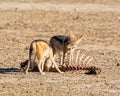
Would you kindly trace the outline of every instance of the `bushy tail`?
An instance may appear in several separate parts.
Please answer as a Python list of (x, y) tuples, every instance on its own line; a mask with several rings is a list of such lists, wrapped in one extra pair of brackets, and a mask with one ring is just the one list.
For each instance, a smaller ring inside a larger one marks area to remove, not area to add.
[(33, 71), (35, 66), (36, 53), (34, 46), (34, 44), (37, 42), (33, 41), (30, 46), (29, 55), (30, 63), (30, 67), (31, 71)]

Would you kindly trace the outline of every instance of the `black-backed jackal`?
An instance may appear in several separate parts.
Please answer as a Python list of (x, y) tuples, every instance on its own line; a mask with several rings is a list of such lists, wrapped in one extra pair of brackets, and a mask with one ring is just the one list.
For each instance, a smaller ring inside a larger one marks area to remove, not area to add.
[(53, 62), (53, 64), (59, 73), (62, 73), (59, 69), (53, 57), (53, 51), (51, 47), (46, 41), (42, 40), (36, 40), (32, 42), (30, 46), (29, 57), (29, 62), (28, 62), (26, 70), (25, 71), (27, 75), (28, 71), (28, 70), (30, 66), (31, 70), (33, 70), (36, 63), (35, 62), (36, 57), (37, 59), (37, 66), (40, 73), (41, 74), (45, 74), (43, 71), (45, 64), (46, 62), (46, 64), (47, 69), (48, 71), (51, 66)]
[(60, 62), (60, 65), (63, 65), (64, 64), (65, 56), (66, 58), (66, 53), (70, 50), (74, 51), (74, 50), (79, 44), (83, 36), (84, 35), (76, 36), (72, 33), (74, 32), (70, 32), (68, 36), (60, 35), (58, 35), (51, 37), (50, 42), (52, 49), (53, 47), (53, 52), (54, 58), (57, 52), (59, 56), (60, 61), (59, 59)]

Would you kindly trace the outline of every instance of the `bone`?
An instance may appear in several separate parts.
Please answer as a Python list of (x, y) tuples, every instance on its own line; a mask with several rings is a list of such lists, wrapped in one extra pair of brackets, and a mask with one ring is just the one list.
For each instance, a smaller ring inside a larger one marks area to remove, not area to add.
[(86, 65), (90, 63), (93, 59), (93, 57), (89, 56), (87, 56), (87, 55), (83, 53), (82, 56), (80, 53), (80, 49), (74, 50), (72, 49), (68, 51), (66, 55), (66, 58), (64, 59), (67, 59), (65, 63), (66, 67), (70, 69), (70, 70), (73, 69), (78, 70), (76, 69), (82, 68), (82, 69), (86, 68)]
[(63, 65), (63, 55), (62, 53), (60, 60), (60, 65)]
[(83, 65), (81, 64), (83, 64), (82, 61), (82, 60), (85, 55), (84, 53), (79, 60), (79, 64)]
[(76, 61), (76, 65), (78, 65), (78, 59), (80, 52), (80, 50), (77, 51)]
[(72, 51), (71, 53), (72, 50), (70, 50), (69, 62), (69, 67), (71, 64), (71, 60), (72, 56), (71, 58)]
[(69, 57), (70, 53), (68, 51), (66, 54), (65, 62), (65, 66), (68, 67), (70, 62), (69, 61)]
[(93, 59), (93, 58), (92, 56), (90, 60), (89, 58), (89, 61), (85, 64), (88, 65)]
[(71, 66), (75, 66), (73, 65), (74, 63), (74, 52), (76, 51), (72, 50), (71, 51)]
[(83, 64), (85, 64), (85, 63), (89, 58), (89, 56), (88, 56), (84, 59)]

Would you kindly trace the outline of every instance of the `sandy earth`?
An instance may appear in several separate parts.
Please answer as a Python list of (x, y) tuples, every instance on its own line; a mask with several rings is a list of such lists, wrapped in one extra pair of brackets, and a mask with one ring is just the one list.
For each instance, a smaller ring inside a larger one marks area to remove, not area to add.
[[(10, 0), (12, 1), (5, 0), (4, 2), (0, 1), (0, 61), (0, 96), (114, 96), (120, 96), (120, 1), (118, 0), (86, 0), (86, 2), (83, 0), (70, 0), (67, 2), (64, 0), (56, 0), (58, 1), (53, 0), (49, 1), (35, 0)], [(93, 65), (99, 67), (102, 71), (100, 75), (87, 75), (80, 71), (78, 72), (72, 72), (74, 73), (69, 72), (61, 74), (53, 72), (46, 72), (46, 75), (41, 75), (37, 72), (31, 72), (27, 75), (21, 72), (20, 71), (20, 62), (24, 61), (24, 60), (28, 59), (28, 49), (31, 41), (38, 39), (43, 39), (49, 41), (50, 37), (54, 35), (59, 34), (67, 35), (67, 30), (71, 30), (77, 35), (84, 34), (83, 39), (79, 46), (82, 52), (94, 57), (96, 60), (88, 65)]]

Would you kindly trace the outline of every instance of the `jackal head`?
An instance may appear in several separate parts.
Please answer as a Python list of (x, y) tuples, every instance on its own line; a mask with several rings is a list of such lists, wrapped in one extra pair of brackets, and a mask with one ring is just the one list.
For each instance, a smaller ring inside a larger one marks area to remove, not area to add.
[(70, 39), (69, 43), (67, 47), (69, 49), (73, 49), (77, 47), (82, 39), (83, 35), (77, 36), (74, 35), (73, 32), (69, 32), (69, 35)]
[(29, 60), (25, 60), (25, 61), (20, 63), (20, 67), (21, 71), (25, 72), (24, 71), (26, 70)]

